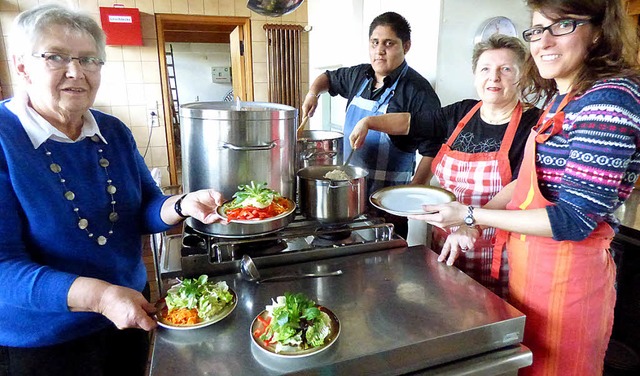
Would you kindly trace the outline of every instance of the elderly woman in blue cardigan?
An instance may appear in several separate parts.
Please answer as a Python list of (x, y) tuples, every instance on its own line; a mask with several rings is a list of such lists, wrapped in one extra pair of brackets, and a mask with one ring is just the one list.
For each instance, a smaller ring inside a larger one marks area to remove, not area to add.
[(3, 215), (0, 227), (0, 375), (62, 375), (143, 374), (148, 349), (144, 346), (148, 331), (155, 327), (154, 307), (142, 294), (146, 281), (146, 271), (142, 259), (141, 235), (164, 231), (190, 215), (206, 224), (222, 220), (214, 212), (223, 199), (217, 191), (202, 190), (183, 196), (164, 196), (153, 180), (128, 128), (115, 117), (91, 109), (99, 87), (105, 56), (105, 36), (99, 26), (90, 16), (56, 5), (44, 5), (24, 12), (16, 18), (11, 37), (12, 62), (24, 90), (0, 104), (0, 208)]

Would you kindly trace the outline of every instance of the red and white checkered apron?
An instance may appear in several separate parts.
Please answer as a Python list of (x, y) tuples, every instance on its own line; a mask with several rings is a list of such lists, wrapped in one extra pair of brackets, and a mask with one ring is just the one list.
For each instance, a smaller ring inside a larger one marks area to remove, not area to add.
[[(476, 207), (481, 207), (489, 201), (507, 184), (511, 181), (512, 176), (509, 158), (509, 152), (522, 115), (522, 104), (518, 103), (512, 115), (502, 140), (500, 150), (493, 152), (469, 153), (453, 150), (451, 146), (463, 128), (482, 105), (482, 101), (472, 108), (459, 123), (447, 142), (443, 145), (432, 164), (434, 172), (441, 186), (454, 194), (459, 202)], [(508, 268), (506, 251), (503, 252), (500, 272), (498, 280), (491, 277), (493, 246), (495, 239), (495, 228), (484, 228), (481, 238), (476, 241), (474, 249), (461, 254), (455, 262), (455, 266), (501, 297), (506, 297), (508, 290)], [(439, 253), (449, 233), (455, 231), (458, 227), (453, 227), (447, 230), (434, 227), (432, 233), (432, 249)]]

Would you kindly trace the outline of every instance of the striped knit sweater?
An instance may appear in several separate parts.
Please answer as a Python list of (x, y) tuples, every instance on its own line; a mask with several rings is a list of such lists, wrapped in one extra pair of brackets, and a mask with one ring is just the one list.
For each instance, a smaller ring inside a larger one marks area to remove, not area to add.
[[(616, 229), (619, 223), (613, 213), (629, 196), (640, 173), (640, 80), (612, 79), (598, 82), (583, 95), (575, 98), (565, 108), (565, 118), (562, 131), (543, 144), (538, 144), (536, 164), (540, 188), (543, 195), (556, 205), (546, 207), (555, 240), (581, 240), (586, 238), (600, 222), (605, 221)], [(554, 112), (563, 96), (557, 96), (552, 103), (550, 114)]]

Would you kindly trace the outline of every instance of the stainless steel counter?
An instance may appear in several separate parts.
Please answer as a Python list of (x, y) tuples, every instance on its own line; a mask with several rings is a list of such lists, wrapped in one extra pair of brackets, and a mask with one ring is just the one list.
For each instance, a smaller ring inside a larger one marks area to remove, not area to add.
[[(212, 278), (226, 281), (238, 294), (239, 302), (234, 312), (222, 321), (205, 328), (187, 331), (177, 331), (160, 328), (154, 332), (153, 350), (150, 373), (154, 375), (213, 375), (342, 374), (393, 375), (415, 372), (444, 375), (466, 370), (473, 374), (515, 374), (517, 369), (531, 364), (531, 352), (521, 345), (525, 320), (524, 315), (455, 268), (438, 263), (436, 254), (423, 246), (417, 246), (333, 258), (261, 270), (262, 275), (267, 276), (284, 271), (304, 272), (343, 269), (343, 276), (259, 284), (242, 280), (239, 273)], [(331, 309), (340, 320), (341, 332), (336, 342), (325, 351), (305, 358), (281, 359), (260, 350), (251, 339), (250, 326), (254, 318), (277, 296), (288, 292), (303, 292), (318, 303)]]

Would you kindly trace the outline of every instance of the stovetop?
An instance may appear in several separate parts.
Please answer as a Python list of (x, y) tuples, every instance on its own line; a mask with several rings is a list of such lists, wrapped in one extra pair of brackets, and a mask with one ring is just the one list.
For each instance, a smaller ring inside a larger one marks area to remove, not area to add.
[(194, 277), (201, 274), (218, 275), (240, 272), (240, 260), (244, 254), (249, 255), (258, 267), (271, 267), (353, 254), (407, 246), (406, 240), (394, 233), (392, 224), (385, 223), (383, 219), (363, 215), (346, 224), (339, 226), (330, 226), (314, 221), (307, 220), (298, 215), (293, 222), (284, 229), (274, 233), (247, 238), (226, 238), (200, 233), (184, 224), (182, 234), (166, 237), (159, 262), (161, 278)]

